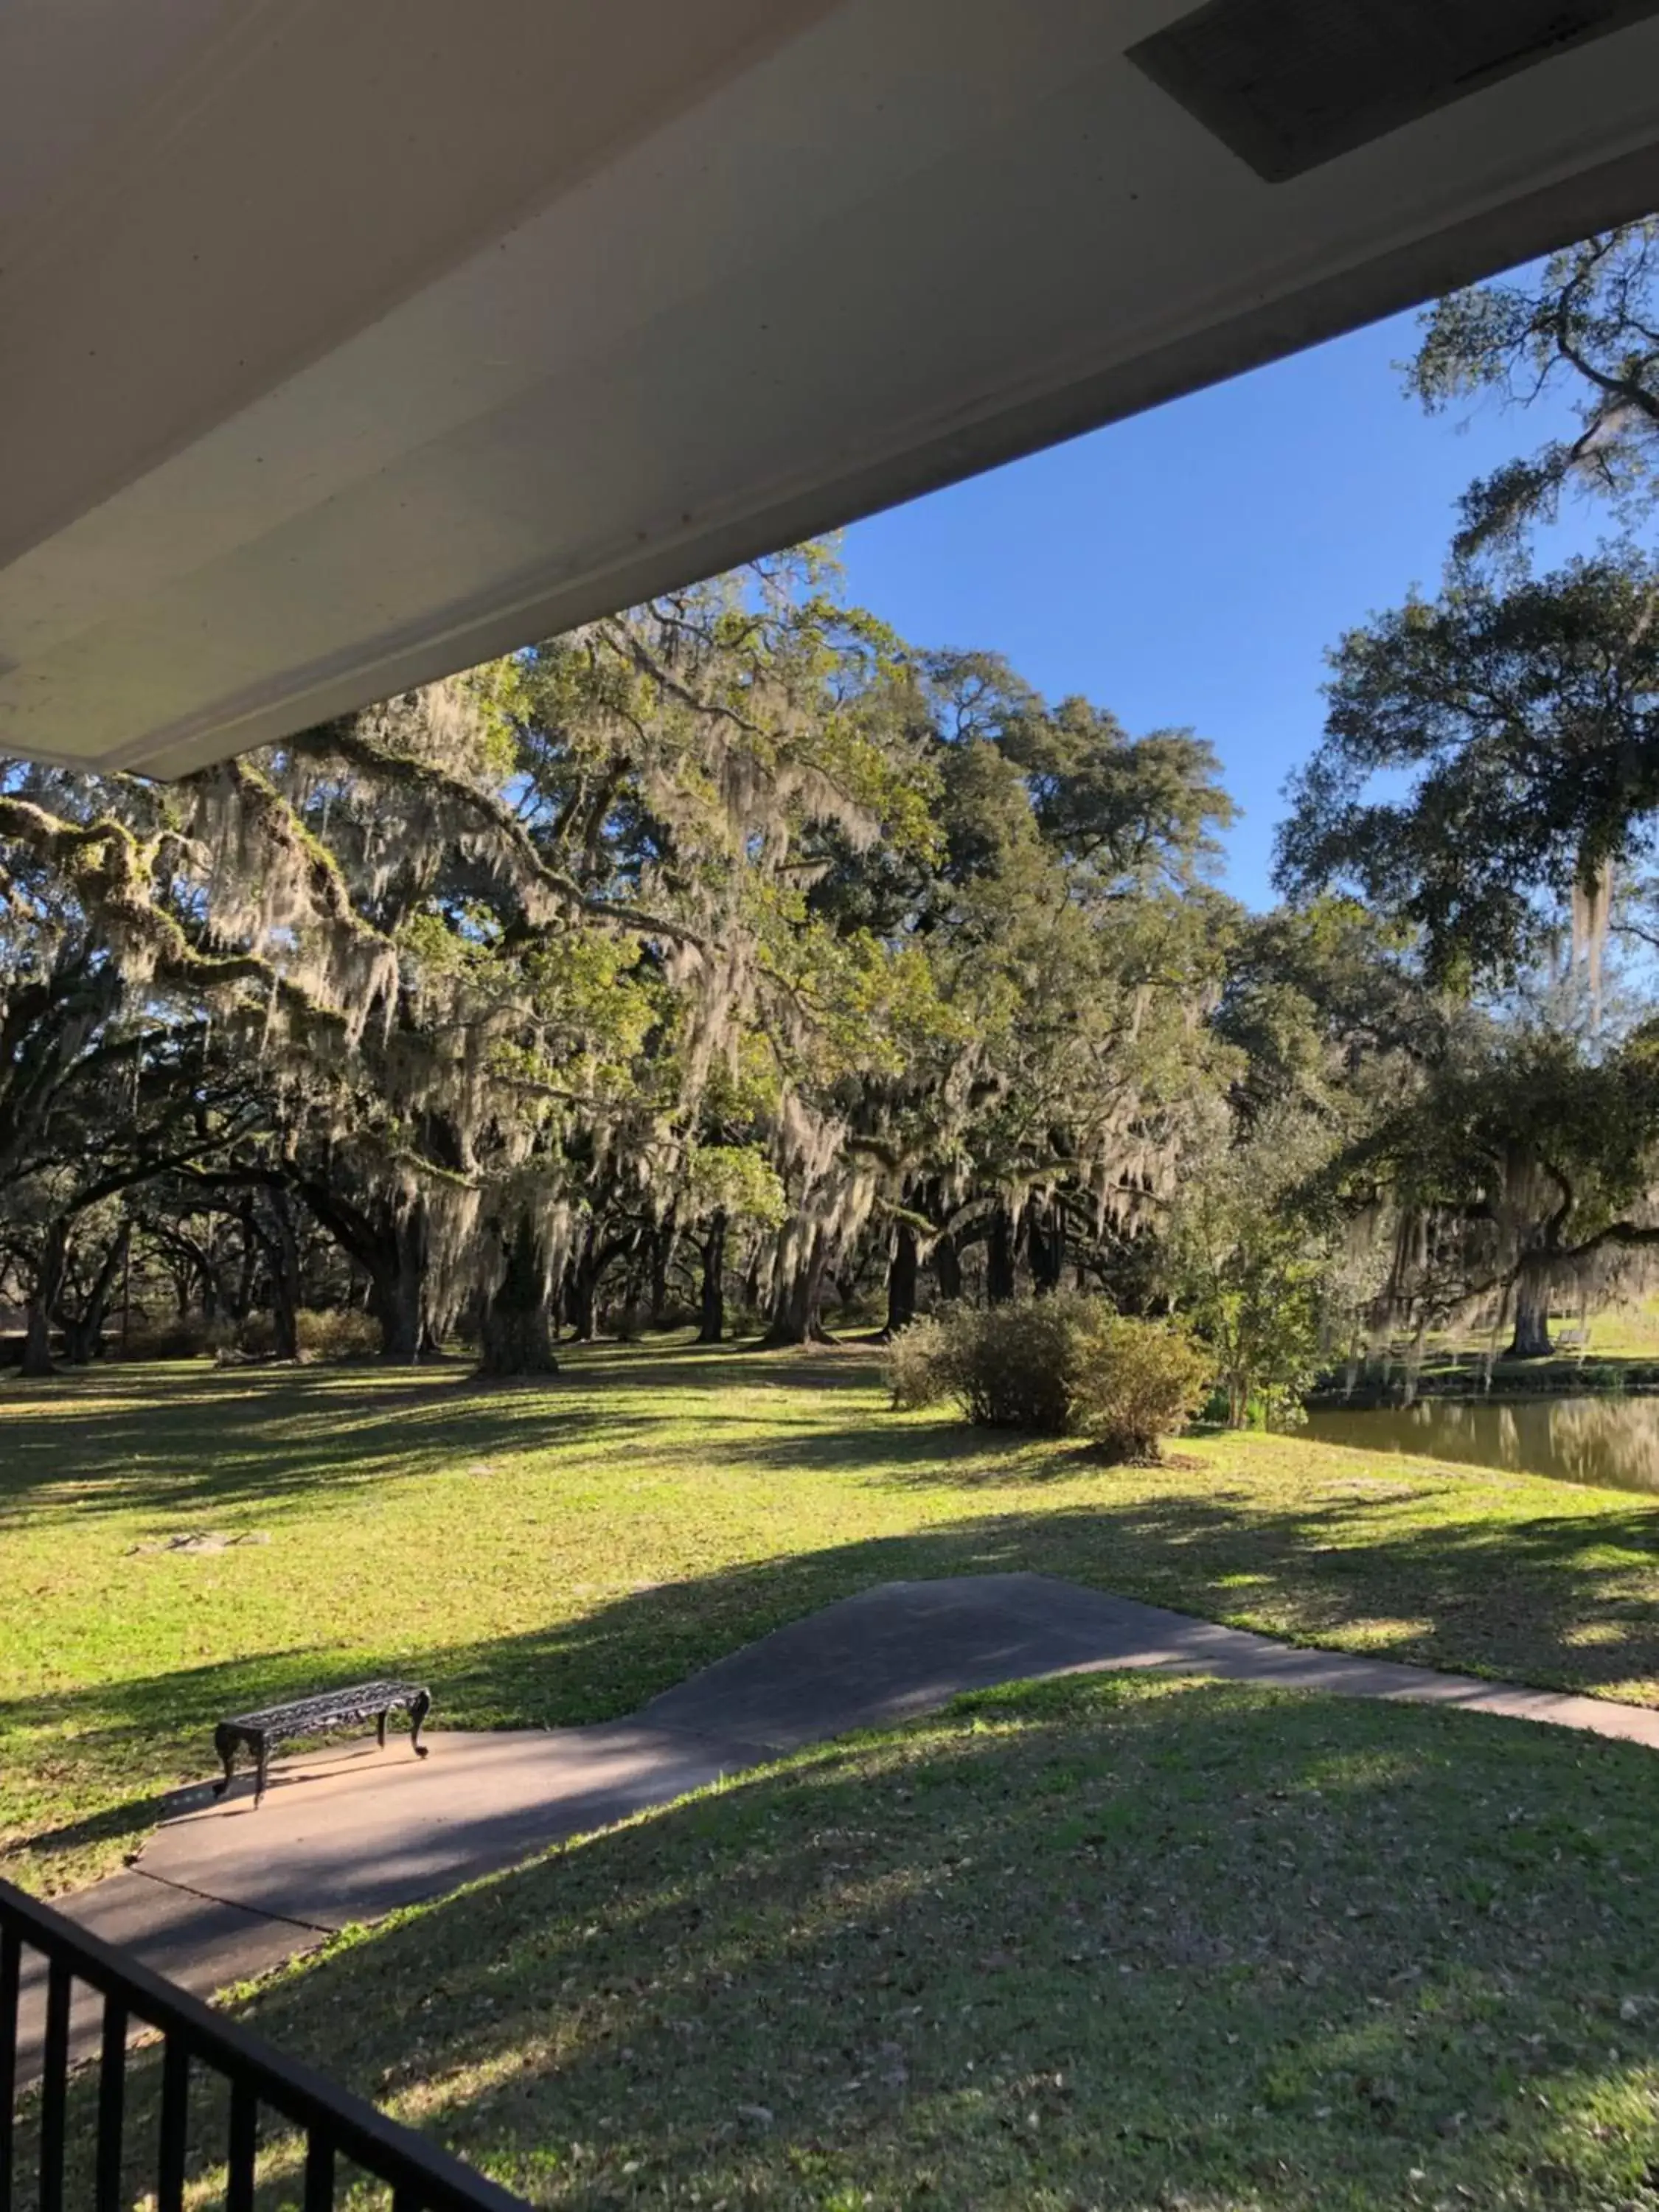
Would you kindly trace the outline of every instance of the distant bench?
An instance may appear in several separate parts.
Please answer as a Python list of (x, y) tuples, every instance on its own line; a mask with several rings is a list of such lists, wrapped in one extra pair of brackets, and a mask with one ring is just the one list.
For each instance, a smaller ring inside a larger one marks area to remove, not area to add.
[(224, 1719), (215, 1729), (214, 1747), (224, 1767), (223, 1777), (213, 1784), (213, 1796), (221, 1797), (230, 1785), (238, 1747), (245, 1746), (256, 1760), (256, 1810), (265, 1791), (269, 1756), (274, 1745), (375, 1720), (380, 1747), (385, 1748), (387, 1717), (394, 1711), (404, 1711), (410, 1715), (411, 1747), (418, 1758), (427, 1757), (428, 1750), (418, 1739), (433, 1700), (427, 1686), (410, 1681), (378, 1680), (357, 1684)]

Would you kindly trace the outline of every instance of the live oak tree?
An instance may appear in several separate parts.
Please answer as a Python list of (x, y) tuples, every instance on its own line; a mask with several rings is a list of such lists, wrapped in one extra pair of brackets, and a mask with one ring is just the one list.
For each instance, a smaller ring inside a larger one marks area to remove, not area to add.
[(1659, 805), (1659, 567), (1635, 552), (1596, 555), (1542, 578), (1455, 578), (1435, 601), (1415, 600), (1345, 637), (1334, 655), (1326, 731), (1319, 750), (1292, 785), (1293, 811), (1279, 835), (1279, 880), (1295, 897), (1344, 887), (1421, 933), (1430, 967), (1441, 978), (1505, 982), (1534, 963), (1575, 909), (1582, 933), (1593, 945), (1606, 926), (1610, 883), (1650, 859)]
[[(835, 594), (823, 559), (811, 550), (624, 613), (168, 787), (13, 770), (0, 826), (18, 949), (4, 994), (12, 1034), (7, 1127), (45, 1133), (52, 1161), (119, 1164), (118, 1188), (85, 1182), (85, 1235), (54, 1323), (72, 1334), (119, 1249), (244, 1326), (263, 1304), (278, 1352), (297, 1350), (301, 1298), (365, 1299), (390, 1358), (418, 1358), (460, 1327), (494, 1375), (548, 1370), (556, 1334), (695, 1304), (706, 1341), (722, 1335), (729, 1283), (781, 1343), (816, 1334), (828, 1299), (885, 1274), (889, 1325), (910, 1318), (930, 1260), (939, 1294), (1046, 1290), (1079, 1273), (1133, 1305), (1158, 1296), (1154, 1255), (1182, 1168), (1224, 1097), (1239, 1113), (1241, 1048), (1225, 1024), (1245, 924), (1208, 880), (1214, 833), (1230, 817), (1207, 747), (1181, 731), (1135, 738), (1090, 702), (1046, 702), (993, 656), (915, 653)], [(81, 975), (99, 1011), (72, 1030), (85, 1078), (64, 1074), (38, 973), (54, 961)], [(115, 1091), (95, 1072), (140, 1065), (160, 1115), (147, 1153), (123, 1152)]]
[(728, 1263), (728, 1243), (733, 1232), (747, 1224), (775, 1231), (787, 1218), (787, 1204), (782, 1180), (761, 1152), (754, 1146), (703, 1143), (692, 1148), (686, 1163), (684, 1208), (689, 1231), (697, 1239), (701, 1271), (698, 1290), (698, 1342), (719, 1344), (725, 1335), (725, 1281)]
[[(563, 844), (572, 876), (670, 918), (662, 931), (639, 933), (673, 1000), (673, 1014), (651, 1042), (656, 1109), (631, 1150), (632, 1174), (613, 1180), (635, 1225), (611, 1245), (634, 1255), (662, 1234), (701, 1127), (710, 1081), (739, 1083), (791, 1202), (762, 1270), (775, 1339), (797, 1341), (813, 1332), (827, 1270), (860, 1228), (871, 1196), (843, 1122), (841, 1088), (866, 1064), (890, 1060), (925, 976), (905, 947), (826, 928), (806, 897), (832, 838), (848, 850), (924, 848), (931, 839), (928, 778), (896, 712), (898, 644), (881, 625), (831, 596), (824, 562), (811, 550), (556, 640), (503, 670), (497, 699), (519, 744), (533, 836)], [(606, 1250), (592, 1206), (583, 1259)]]
[(1339, 1268), (1341, 1227), (1339, 1208), (1316, 1201), (1316, 1183), (1332, 1152), (1331, 1131), (1316, 1113), (1280, 1098), (1238, 1129), (1218, 1115), (1206, 1143), (1194, 1145), (1170, 1208), (1163, 1258), (1164, 1279), (1177, 1310), (1194, 1324), (1210, 1348), (1231, 1426), (1242, 1426), (1255, 1410), (1277, 1424), (1294, 1417), (1321, 1364), (1334, 1328), (1330, 1299)]
[(1473, 1013), (1454, 1031), (1442, 1060), (1347, 1153), (1340, 1170), (1351, 1198), (1389, 1197), (1395, 1231), (1389, 1285), (1392, 1306), (1421, 1333), (1486, 1307), (1511, 1318), (1510, 1357), (1547, 1356), (1552, 1301), (1589, 1299), (1623, 1255), (1659, 1244), (1659, 1036), (1650, 1023), (1612, 1045), (1586, 1038), (1557, 1024)]
[[(1548, 576), (1462, 568), (1435, 602), (1414, 602), (1346, 638), (1335, 654), (1325, 739), (1294, 787), (1294, 810), (1279, 834), (1279, 878), (1294, 895), (1352, 890), (1419, 950), (1438, 1023), (1419, 1023), (1395, 1101), (1376, 1100), (1378, 1126), (1354, 1141), (1350, 1198), (1376, 1233), (1393, 1239), (1385, 1310), (1419, 1334), (1487, 1305), (1512, 1316), (1515, 1357), (1547, 1352), (1551, 1299), (1589, 1290), (1619, 1253), (1649, 1243), (1648, 1191), (1659, 1175), (1659, 1102), (1644, 1036), (1600, 1020), (1601, 947), (1615, 911), (1613, 887), (1646, 871), (1659, 821), (1659, 570), (1629, 550), (1594, 556)], [(1539, 977), (1561, 973), (1555, 1008), (1540, 1004)]]
[(131, 1230), (118, 1200), (178, 1167), (221, 1154), (261, 1116), (265, 1085), (250, 1079), (250, 1055), (227, 1051), (261, 963), (204, 941), (185, 831), (189, 807), (127, 778), (79, 778), (20, 765), (0, 776), (0, 1247), (27, 1308), (26, 1372), (51, 1372), (52, 1329), (61, 1329), (71, 1360), (94, 1349)]
[(1555, 517), (1564, 492), (1609, 501), (1623, 527), (1639, 527), (1652, 510), (1659, 454), (1659, 216), (1597, 234), (1548, 258), (1541, 265), (1449, 294), (1424, 313), (1419, 348), (1407, 372), (1408, 387), (1433, 411), (1483, 395), (1522, 410), (1564, 398), (1577, 418), (1572, 435), (1552, 438), (1474, 483), (1464, 498), (1455, 551), (1464, 559), (1522, 550), (1533, 525)]
[[(1392, 1247), (1387, 1310), (1421, 1328), (1484, 1304), (1512, 1314), (1516, 1354), (1546, 1350), (1551, 1297), (1586, 1290), (1625, 1253), (1648, 1242), (1659, 1116), (1639, 1009), (1600, 1016), (1601, 949), (1611, 931), (1639, 947), (1652, 902), (1650, 870), (1659, 805), (1658, 570), (1641, 544), (1652, 521), (1659, 441), (1659, 223), (1650, 219), (1592, 237), (1532, 268), (1449, 295), (1426, 312), (1407, 387), (1434, 411), (1483, 398), (1517, 414), (1568, 405), (1576, 422), (1473, 484), (1465, 496), (1444, 587), (1350, 634), (1334, 653), (1326, 738), (1298, 782), (1279, 843), (1279, 880), (1296, 897), (1352, 890), (1419, 951), (1443, 1011), (1401, 1066), (1399, 1092), (1351, 1142), (1349, 1202)], [(1547, 574), (1528, 565), (1535, 532), (1571, 495), (1601, 503), (1624, 536), (1620, 543)], [(1540, 973), (1563, 974), (1554, 1009), (1539, 1009)], [(1588, 983), (1575, 1006), (1568, 977)]]
[[(565, 1277), (617, 1206), (662, 1217), (684, 1180), (712, 1072), (747, 1057), (759, 1070), (766, 1149), (817, 1222), (817, 1251), (855, 1227), (857, 1180), (842, 1173), (837, 1081), (890, 1051), (882, 1009), (914, 998), (919, 966), (900, 949), (825, 931), (804, 906), (821, 825), (851, 841), (927, 842), (926, 782), (883, 704), (893, 641), (823, 590), (823, 563), (810, 552), (619, 617), (465, 679), (393, 701), (161, 792), (137, 781), (9, 777), (0, 823), (20, 947), (3, 997), (9, 1053), (1, 1134), (26, 1165), (30, 1131), (66, 1132), (64, 1055), (126, 1052), (114, 1030), (168, 1008), (218, 1041), (235, 1032), (270, 1109), (261, 1129), (213, 1137), (212, 1189), (287, 1193), (330, 1230), (368, 1279), (390, 1353), (413, 1358), (470, 1308), (493, 1368), (540, 1366)], [(811, 1272), (780, 1231), (771, 1268), (781, 1307)], [(52, 902), (73, 911), (68, 949)]]
[(970, 1266), (991, 1300), (1011, 1297), (1023, 1272), (1038, 1291), (1057, 1286), (1068, 1267), (1098, 1268), (1106, 1252), (1145, 1229), (1166, 1191), (1199, 1096), (1214, 1079), (1206, 1008), (1219, 981), (1222, 914), (1231, 911), (1204, 880), (1214, 833), (1231, 815), (1208, 748), (1185, 732), (1131, 738), (1109, 713), (1077, 698), (1051, 708), (992, 655), (935, 654), (918, 664), (912, 712), (939, 777), (941, 845), (926, 866), (838, 871), (822, 888), (823, 901), (925, 947), (941, 1011), (930, 1037), (917, 1042), (896, 1079), (866, 1085), (864, 1125), (884, 1165), (891, 1244), (887, 1326), (902, 1327), (914, 1310), (918, 1258), (930, 1250), (941, 1294), (957, 1294)]

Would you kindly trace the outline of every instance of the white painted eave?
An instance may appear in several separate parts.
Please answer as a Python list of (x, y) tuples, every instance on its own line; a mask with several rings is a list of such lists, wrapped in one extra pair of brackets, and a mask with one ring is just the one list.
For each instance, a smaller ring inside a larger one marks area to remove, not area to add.
[(1212, 380), (1659, 203), (1659, 22), (1565, 54), (1288, 184), (1266, 185), (1122, 58), (1124, 49), (1182, 10), (1163, 0), (13, 0), (0, 45), (0, 750), (174, 774)]

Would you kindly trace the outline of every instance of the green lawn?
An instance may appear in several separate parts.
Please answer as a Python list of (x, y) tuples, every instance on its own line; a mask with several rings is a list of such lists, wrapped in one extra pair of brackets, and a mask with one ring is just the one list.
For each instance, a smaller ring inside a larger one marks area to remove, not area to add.
[[(431, 2130), (539, 2206), (686, 2205), (845, 2212), (936, 2205), (958, 2212), (1396, 2212), (1396, 2207), (1628, 2212), (1659, 2205), (1659, 1763), (1645, 1750), (1476, 1715), (1374, 1705), (1160, 1678), (1110, 1677), (1006, 1690), (909, 1729), (817, 1750), (400, 1917), (276, 1978), (244, 2007), (264, 2033)], [(198, 2114), (197, 2204), (213, 2203), (223, 2114)], [(297, 2199), (292, 2146), (270, 2144), (261, 2210)], [(155, 2065), (135, 2083), (130, 2141), (150, 2136)], [(91, 2145), (88, 2084), (70, 2141)]]
[[(210, 1728), (218, 1714), (353, 1674), (408, 1667), (432, 1680), (441, 1722), (482, 1726), (578, 1721), (619, 1714), (722, 1651), (838, 1595), (885, 1578), (1028, 1566), (1305, 1640), (1659, 1703), (1659, 1508), (1640, 1498), (1257, 1437), (1198, 1438), (1167, 1468), (1103, 1469), (1068, 1446), (999, 1440), (932, 1416), (886, 1413), (873, 1355), (856, 1348), (799, 1358), (667, 1348), (581, 1354), (556, 1382), (522, 1389), (477, 1390), (453, 1367), (422, 1373), (130, 1367), (58, 1385), (0, 1388), (0, 1826), (5, 1874), (47, 1888), (105, 1871), (154, 1824), (167, 1790), (210, 1771)], [(207, 1553), (155, 1548), (170, 1537), (212, 1534), (264, 1538)]]

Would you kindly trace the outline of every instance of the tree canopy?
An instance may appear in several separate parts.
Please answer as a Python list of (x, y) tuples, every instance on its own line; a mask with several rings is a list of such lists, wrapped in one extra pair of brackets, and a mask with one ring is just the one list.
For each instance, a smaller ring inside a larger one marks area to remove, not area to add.
[(1559, 572), (1502, 583), (1457, 577), (1435, 601), (1414, 600), (1345, 637), (1334, 654), (1324, 742), (1291, 787), (1292, 811), (1279, 836), (1279, 878), (1293, 897), (1345, 887), (1419, 930), (1434, 972), (1504, 981), (1535, 959), (1576, 905), (1592, 920), (1615, 873), (1621, 878), (1652, 857), (1659, 784), (1659, 568), (1632, 552), (1583, 559)]
[[(0, 777), (5, 927), (7, 1259), (29, 1312), (34, 1364), (64, 1322), (63, 1273), (98, 1222), (185, 1273), (186, 1298), (270, 1304), (291, 1353), (307, 1266), (331, 1276), (325, 1297), (366, 1300), (389, 1355), (412, 1358), (464, 1326), (499, 1373), (549, 1365), (555, 1331), (662, 1315), (693, 1288), (703, 1334), (719, 1336), (732, 1284), (777, 1341), (813, 1334), (827, 1295), (892, 1254), (891, 1319), (907, 1319), (924, 1254), (951, 1285), (967, 1271), (1004, 1296), (1022, 1265), (1047, 1282), (1067, 1263), (1097, 1267), (1165, 1189), (1205, 1080), (1227, 904), (1204, 883), (1229, 807), (1207, 746), (1180, 731), (1135, 738), (1089, 702), (1044, 702), (990, 656), (917, 653), (838, 596), (826, 556), (811, 548), (607, 620), (168, 787), (13, 765)], [(143, 1213), (106, 1201), (143, 1186)]]
[[(410, 1361), (459, 1338), (490, 1376), (548, 1370), (559, 1339), (684, 1322), (702, 1339), (798, 1344), (834, 1327), (900, 1331), (928, 1306), (1087, 1288), (1131, 1315), (1182, 1314), (1204, 1335), (1233, 1416), (1289, 1413), (1310, 1376), (1370, 1343), (1482, 1314), (1528, 1352), (1547, 1345), (1552, 1298), (1593, 1294), (1659, 1239), (1659, 1127), (1650, 958), (1659, 942), (1659, 568), (1650, 544), (1659, 411), (1658, 228), (1644, 222), (1428, 309), (1407, 389), (1432, 409), (1484, 398), (1516, 412), (1569, 392), (1577, 422), (1469, 489), (1440, 588), (1376, 615), (1334, 646), (1323, 740), (1294, 785), (1278, 849), (1282, 908), (1249, 915), (1218, 886), (1221, 839), (1235, 816), (1208, 742), (1180, 727), (1130, 732), (1099, 700), (1046, 698), (993, 652), (915, 645), (844, 598), (832, 555), (809, 545), (599, 621), (170, 785), (0, 761), (0, 1285), (33, 1372), (94, 1356), (108, 1333), (296, 1357), (319, 1328)], [(1535, 532), (1569, 492), (1601, 501), (1614, 532), (1593, 555), (1536, 568)]]
[(1534, 524), (1555, 517), (1564, 492), (1611, 501), (1624, 526), (1639, 526), (1652, 509), (1659, 453), (1659, 216), (1589, 236), (1534, 267), (1447, 295), (1424, 314), (1419, 348), (1407, 371), (1407, 388), (1433, 411), (1486, 393), (1522, 411), (1563, 396), (1577, 417), (1573, 435), (1552, 437), (1472, 484), (1464, 497), (1453, 552), (1463, 559), (1496, 550), (1519, 554)]

